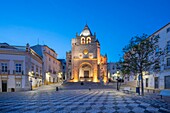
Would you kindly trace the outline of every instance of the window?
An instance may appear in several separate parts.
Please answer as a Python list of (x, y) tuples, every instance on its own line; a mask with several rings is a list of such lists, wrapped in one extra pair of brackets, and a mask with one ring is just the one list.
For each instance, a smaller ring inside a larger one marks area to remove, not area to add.
[(49, 60), (50, 61), (51, 61), (50, 57)]
[(7, 63), (1, 63), (1, 66), (2, 72), (7, 72)]
[(42, 70), (40, 68), (40, 75), (42, 75)]
[(89, 53), (89, 58), (93, 59), (91, 58), (93, 58), (93, 53)]
[(167, 58), (167, 66), (170, 66), (170, 58)]
[(88, 50), (86, 49), (82, 52), (86, 55), (88, 54)]
[(155, 55), (158, 55), (159, 53), (159, 48), (160, 47), (156, 46), (155, 53)]
[(170, 53), (170, 41), (168, 41), (167, 44), (167, 52)]
[(87, 37), (87, 41), (86, 39), (87, 44), (91, 43), (91, 38), (89, 37)]
[(167, 29), (167, 33), (170, 32), (170, 27), (168, 28)]
[(112, 70), (116, 69), (115, 68), (113, 64)]
[(83, 54), (81, 53), (79, 53), (79, 58), (83, 58)]
[(36, 66), (36, 73), (38, 73), (38, 66)]
[(83, 36), (81, 39), (81, 44), (85, 44), (85, 38)]
[(31, 66), (31, 71), (34, 72), (34, 65)]
[(148, 78), (146, 78), (146, 87), (148, 87)]
[(15, 64), (16, 70), (16, 72), (21, 72), (22, 68), (22, 65), (20, 64)]
[(16, 81), (16, 88), (20, 88), (21, 86), (21, 81)]

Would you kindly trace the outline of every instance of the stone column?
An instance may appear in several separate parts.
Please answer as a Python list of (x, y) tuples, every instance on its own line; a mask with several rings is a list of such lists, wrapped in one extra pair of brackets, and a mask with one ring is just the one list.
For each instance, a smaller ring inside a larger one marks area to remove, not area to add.
[(78, 82), (79, 81), (79, 77), (78, 68), (76, 65), (73, 70), (74, 82)]

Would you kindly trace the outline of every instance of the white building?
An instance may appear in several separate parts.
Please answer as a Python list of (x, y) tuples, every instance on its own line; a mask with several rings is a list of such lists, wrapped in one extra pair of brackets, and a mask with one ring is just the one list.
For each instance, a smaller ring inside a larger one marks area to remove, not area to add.
[[(144, 77), (144, 87), (147, 88), (151, 88), (166, 89), (170, 89), (170, 23), (168, 23), (168, 24), (164, 26), (151, 35), (150, 37), (155, 36), (155, 37), (159, 36), (160, 37), (158, 43), (154, 46), (156, 46), (161, 49), (164, 53), (163, 57), (162, 55), (161, 57), (159, 62), (160, 62), (158, 66), (160, 67), (158, 71), (156, 73), (155, 71), (150, 73), (151, 74), (146, 74)], [(155, 54), (156, 57), (156, 55), (159, 50), (160, 49), (156, 50), (154, 54)]]
[(62, 77), (63, 80), (67, 80), (66, 77), (67, 79), (66, 74), (66, 60), (64, 59), (57, 59), (60, 61), (61, 65), (60, 70), (61, 68), (61, 73), (60, 73)]
[[(157, 57), (157, 54), (160, 50), (163, 51), (164, 55), (159, 58), (159, 61), (157, 65), (157, 71), (155, 71), (155, 70), (148, 73), (149, 72), (144, 72), (143, 80), (144, 84), (144, 88), (155, 89), (170, 89), (170, 23), (168, 23), (168, 24), (164, 26), (158, 30), (148, 37), (149, 38), (155, 37), (159, 37), (158, 43), (155, 46), (159, 49), (155, 49), (157, 50), (151, 54), (150, 53), (150, 58), (154, 58)], [(137, 77), (135, 78), (130, 80), (128, 80), (132, 82), (132, 80), (138, 80), (141, 78)], [(133, 84), (134, 86), (138, 84), (135, 83), (139, 83), (136, 81), (136, 82), (134, 81), (135, 84)], [(131, 75), (130, 77), (132, 77)]]
[(59, 75), (61, 75), (61, 65), (60, 61), (57, 60), (57, 54), (54, 50), (50, 48), (46, 45), (37, 45), (30, 47), (39, 55), (43, 58), (43, 83), (45, 84), (49, 84), (59, 82), (61, 80), (63, 79), (60, 77), (63, 77)]
[(31, 49), (30, 50), (28, 43), (26, 47), (22, 46), (12, 46), (6, 43), (0, 43), (0, 92), (9, 92), (14, 91), (29, 90), (32, 88), (40, 86), (42, 83), (42, 61), (41, 57), (37, 54)]
[(116, 81), (117, 77), (121, 77), (120, 69), (120, 65), (119, 67), (118, 63), (111, 62), (109, 63), (108, 64), (108, 78), (112, 81)]

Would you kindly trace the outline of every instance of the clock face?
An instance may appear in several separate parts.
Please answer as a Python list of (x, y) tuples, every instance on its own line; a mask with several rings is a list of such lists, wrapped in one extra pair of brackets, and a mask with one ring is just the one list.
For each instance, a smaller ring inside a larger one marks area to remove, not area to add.
[(88, 54), (88, 50), (86, 49), (82, 52), (86, 55)]

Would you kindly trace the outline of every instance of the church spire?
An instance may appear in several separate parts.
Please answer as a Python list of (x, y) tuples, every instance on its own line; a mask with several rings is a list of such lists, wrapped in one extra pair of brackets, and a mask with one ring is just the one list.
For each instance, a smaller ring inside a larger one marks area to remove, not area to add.
[(87, 22), (83, 30), (80, 35), (81, 36), (92, 36), (91, 30), (89, 28), (87, 24)]

